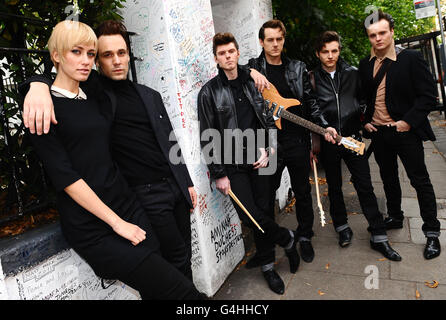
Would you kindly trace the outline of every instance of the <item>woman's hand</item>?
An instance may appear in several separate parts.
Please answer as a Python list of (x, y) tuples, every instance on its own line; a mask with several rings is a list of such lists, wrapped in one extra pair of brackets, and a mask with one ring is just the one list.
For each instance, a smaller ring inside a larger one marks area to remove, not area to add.
[(117, 223), (113, 226), (113, 230), (118, 234), (124, 238), (130, 241), (135, 246), (139, 244), (141, 242), (146, 239), (146, 232), (143, 230), (138, 226), (120, 219), (119, 219)]

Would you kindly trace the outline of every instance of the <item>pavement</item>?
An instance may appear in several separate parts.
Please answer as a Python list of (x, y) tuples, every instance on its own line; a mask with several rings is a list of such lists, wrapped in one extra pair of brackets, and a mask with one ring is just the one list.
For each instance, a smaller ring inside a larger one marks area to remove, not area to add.
[[(386, 259), (379, 253), (371, 249), (369, 244), (370, 234), (366, 231), (368, 224), (361, 211), (354, 188), (350, 181), (350, 174), (343, 163), (343, 188), (348, 215), (349, 224), (354, 233), (352, 244), (346, 248), (339, 248), (337, 234), (334, 230), (328, 210), (327, 186), (323, 181), (325, 175), (322, 169), (318, 167), (318, 177), (322, 178), (320, 186), (321, 199), (327, 223), (323, 228), (320, 223), (314, 185), (312, 190), (315, 215), (314, 230), (315, 235), (312, 241), (315, 252), (315, 259), (309, 264), (302, 260), (298, 271), (294, 274), (289, 273), (288, 261), (280, 247), (276, 248), (276, 263), (275, 268), (284, 281), (286, 289), (284, 295), (277, 295), (268, 288), (259, 268), (248, 270), (245, 266), (246, 262), (255, 252), (251, 234), (244, 228), (246, 255), (212, 299), (217, 300), (446, 300), (446, 143), (446, 124), (445, 115), (437, 111), (431, 113), (429, 117), (437, 138), (435, 142), (428, 141), (424, 143), (426, 163), (437, 198), (438, 215), (442, 231), (440, 238), (443, 250), (440, 256), (431, 260), (424, 260), (423, 253), (426, 240), (421, 230), (422, 221), (420, 216), (416, 193), (412, 187), (400, 161), (399, 171), (403, 195), (402, 206), (406, 218), (402, 229), (388, 231), (389, 240), (392, 246), (402, 257), (402, 262), (394, 262)], [(369, 159), (373, 184), (381, 212), (386, 213), (384, 192), (377, 165), (373, 155)], [(297, 224), (293, 207), (277, 212), (276, 219), (280, 225), (294, 230)]]

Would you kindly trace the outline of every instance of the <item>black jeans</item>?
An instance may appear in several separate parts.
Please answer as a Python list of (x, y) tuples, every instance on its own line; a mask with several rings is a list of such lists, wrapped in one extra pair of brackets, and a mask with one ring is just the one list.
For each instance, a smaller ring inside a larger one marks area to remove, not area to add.
[(386, 231), (382, 214), (379, 211), (377, 201), (371, 180), (370, 170), (368, 160), (364, 155), (357, 155), (341, 146), (329, 143), (325, 141), (321, 141), (321, 146), (320, 161), (325, 171), (328, 188), (328, 194), (330, 202), (330, 214), (332, 218), (335, 229), (348, 223), (347, 213), (342, 190), (342, 178), (341, 161), (343, 159), (352, 176), (352, 181), (358, 197), (362, 211), (369, 224), (369, 230), (372, 235), (386, 235)]
[(389, 216), (400, 220), (404, 219), (401, 204), (402, 193), (398, 173), (398, 167), (397, 156), (399, 157), (405, 169), (411, 184), (416, 190), (421, 216), (424, 223), (421, 229), (425, 232), (440, 232), (440, 223), (437, 218), (436, 198), (425, 163), (424, 156), (424, 149), (422, 141), (416, 134), (411, 131), (405, 132), (397, 132), (395, 127), (380, 126), (378, 130), (372, 134), (372, 139), (374, 147), (374, 155), (380, 169), (381, 178), (383, 182), (387, 203), (387, 211)]
[(190, 279), (192, 279), (191, 260), (191, 244), (190, 209), (188, 203), (184, 197), (176, 182), (171, 178), (166, 178), (158, 182), (134, 187), (132, 187), (145, 211), (160, 243), (161, 252), (163, 257)]
[(281, 141), (281, 150), (278, 155), (277, 171), (272, 177), (272, 188), (270, 196), (270, 209), (274, 211), (275, 200), (276, 196), (276, 191), (280, 186), (282, 174), (286, 165), (289, 173), (291, 185), (295, 198), (296, 217), (298, 224), (296, 232), (298, 237), (312, 238), (314, 234), (313, 230), (314, 216), (311, 192), (311, 185), (309, 181), (309, 176), (311, 168), (310, 161), (310, 150), (308, 144), (302, 143), (298, 141)]
[(262, 233), (249, 218), (243, 210), (231, 199), (240, 219), (244, 225), (250, 227), (253, 231), (257, 254), (261, 254), (260, 264), (265, 265), (274, 262), (274, 254), (272, 260), (269, 254), (262, 254), (269, 251), (277, 244), (283, 247), (287, 246), (290, 242), (292, 238), (288, 229), (281, 227), (276, 223), (269, 209), (270, 183), (270, 176), (264, 175), (258, 175), (259, 171), (252, 169), (252, 165), (241, 165), (237, 166), (227, 165), (226, 170), (231, 186), (233, 192), (264, 231), (266, 233)]
[(200, 300), (204, 298), (197, 290), (191, 280), (189, 279), (157, 253), (152, 253), (134, 270), (129, 274), (118, 279), (136, 290), (138, 290), (143, 300)]

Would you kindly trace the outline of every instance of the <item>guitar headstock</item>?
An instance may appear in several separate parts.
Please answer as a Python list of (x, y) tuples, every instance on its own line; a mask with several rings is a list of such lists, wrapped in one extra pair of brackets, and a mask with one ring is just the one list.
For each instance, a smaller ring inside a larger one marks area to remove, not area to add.
[(363, 155), (364, 153), (365, 147), (365, 143), (354, 139), (355, 138), (349, 137), (343, 137), (340, 142), (345, 148), (350, 150), (354, 152), (359, 155)]

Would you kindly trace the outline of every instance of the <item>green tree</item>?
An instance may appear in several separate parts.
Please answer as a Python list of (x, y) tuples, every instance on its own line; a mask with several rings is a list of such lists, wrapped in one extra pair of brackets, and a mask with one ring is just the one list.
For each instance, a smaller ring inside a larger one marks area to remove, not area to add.
[(313, 49), (315, 39), (322, 32), (328, 30), (335, 30), (341, 35), (343, 46), (342, 56), (349, 63), (357, 66), (360, 59), (369, 53), (370, 47), (368, 40), (364, 32), (363, 24), (365, 19), (372, 11), (365, 11), (369, 5), (373, 5), (392, 15), (395, 20), (395, 38), (399, 39), (433, 31), (435, 27), (435, 18), (416, 19), (412, 0), (377, 0), (373, 1), (357, 0), (320, 0), (316, 1), (306, 0), (295, 1), (291, 0), (273, 0), (273, 8), (274, 16), (284, 22), (287, 28), (287, 35), (286, 48), (288, 56), (305, 61), (312, 69), (318, 62)]

